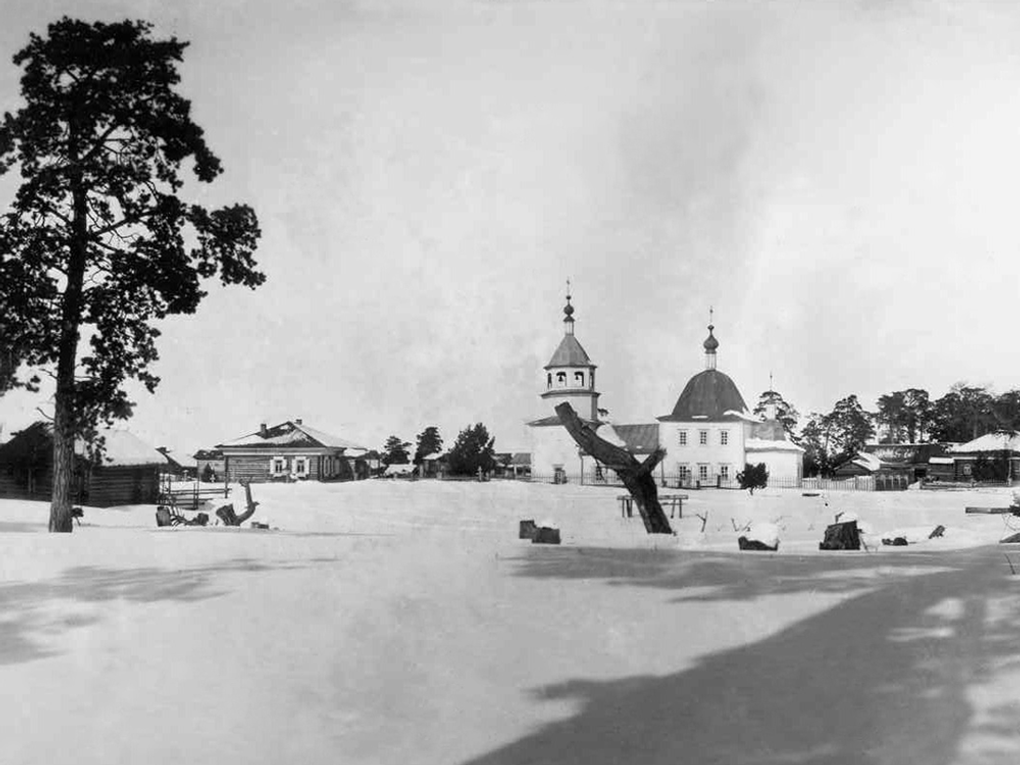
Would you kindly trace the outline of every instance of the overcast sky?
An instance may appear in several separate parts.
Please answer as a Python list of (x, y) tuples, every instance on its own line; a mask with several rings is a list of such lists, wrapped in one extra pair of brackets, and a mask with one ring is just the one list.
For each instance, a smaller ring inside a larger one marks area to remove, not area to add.
[[(669, 412), (688, 378), (702, 368), (709, 305), (714, 306), (719, 368), (733, 378), (751, 407), (770, 381), (802, 412), (830, 410), (837, 399), (855, 392), (869, 409), (880, 394), (916, 385), (938, 397), (960, 379), (1002, 391), (1020, 385), (1017, 337), (1020, 231), (1020, 9), (1003, 2), (636, 2), (481, 0), (475, 2), (272, 0), (129, 2), (5, 0), (0, 36), (0, 110), (17, 108), (19, 71), (8, 61), (29, 35), (65, 13), (89, 20), (150, 19), (159, 35), (188, 40), (181, 87), (227, 172), (200, 194), (208, 205), (246, 201), (256, 208), (264, 234), (257, 257), (269, 280), (258, 291), (213, 289), (197, 314), (164, 323), (157, 395), (140, 392), (132, 429), (152, 443), (188, 452), (294, 417), (375, 448), (392, 432), (410, 441), (427, 425), (437, 424), (449, 444), (468, 423), (485, 422), (501, 450), (527, 448), (526, 421), (548, 415), (539, 398), (545, 365), (561, 338), (565, 280), (572, 279), (577, 335), (597, 366), (601, 401), (616, 422), (644, 422)], [(7, 432), (27, 423), (38, 400), (11, 394), (0, 400)]]

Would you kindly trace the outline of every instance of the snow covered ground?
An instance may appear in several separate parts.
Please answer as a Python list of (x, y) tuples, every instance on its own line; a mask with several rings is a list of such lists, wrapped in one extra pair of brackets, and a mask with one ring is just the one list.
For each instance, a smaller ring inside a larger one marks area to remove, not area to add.
[[(156, 529), (153, 507), (86, 509), (84, 523), (71, 536), (46, 534), (46, 504), (0, 500), (0, 763), (501, 763), (1013, 763), (1020, 761), (1018, 607), (1020, 548), (996, 544), (1017, 522), (1012, 516), (964, 515), (965, 506), (1009, 506), (1009, 492), (831, 493), (809, 498), (796, 491), (691, 491), (675, 537), (648, 537), (639, 518), (621, 519), (616, 489), (510, 483), (371, 481), (341, 484), (255, 485), (258, 515), (273, 531), (217, 527)], [(836, 513), (858, 517), (870, 550), (822, 553), (817, 545)], [(780, 553), (737, 552), (735, 526), (774, 524), (780, 538)], [(562, 529), (563, 546), (540, 546), (516, 539), (520, 519), (547, 521)], [(882, 547), (880, 539), (906, 535), (907, 547)], [(926, 539), (937, 524), (946, 527), (942, 539)]]

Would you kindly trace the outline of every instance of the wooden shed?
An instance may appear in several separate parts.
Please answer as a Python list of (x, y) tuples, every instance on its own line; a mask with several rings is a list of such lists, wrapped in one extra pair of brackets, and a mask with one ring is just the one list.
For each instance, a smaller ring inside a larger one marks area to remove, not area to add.
[[(105, 441), (105, 453), (99, 461), (93, 461), (87, 457), (84, 443), (77, 442), (72, 489), (75, 503), (97, 507), (137, 504), (155, 504), (158, 495), (159, 473), (166, 467), (167, 461), (157, 450), (126, 430), (107, 430), (100, 433)], [(37, 422), (18, 433), (0, 448), (0, 497), (42, 500), (51, 500), (53, 476), (53, 449), (52, 426), (45, 422)]]

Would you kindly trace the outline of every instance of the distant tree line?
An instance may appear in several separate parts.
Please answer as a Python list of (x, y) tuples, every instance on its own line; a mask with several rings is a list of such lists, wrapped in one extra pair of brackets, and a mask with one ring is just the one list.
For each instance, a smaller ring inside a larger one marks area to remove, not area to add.
[[(462, 429), (452, 447), (443, 455), (447, 472), (452, 475), (476, 475), (480, 469), (485, 474), (491, 473), (496, 464), (494, 446), (495, 437), (491, 436), (483, 423), (476, 423)], [(384, 466), (395, 465), (413, 465), (419, 468), (428, 456), (442, 454), (443, 440), (437, 426), (428, 426), (417, 436), (413, 455), (410, 443), (395, 435), (388, 437), (381, 451), (381, 462)]]
[[(838, 400), (829, 413), (810, 413), (798, 431), (799, 413), (775, 391), (764, 391), (754, 413), (762, 416), (770, 405), (775, 405), (777, 417), (791, 439), (805, 449), (805, 475), (828, 475), (840, 464), (853, 457), (868, 443), (960, 443), (970, 441), (988, 433), (1020, 431), (1020, 388), (997, 394), (988, 388), (960, 382), (955, 384), (940, 398), (932, 400), (927, 390), (913, 387), (884, 394), (879, 397), (874, 411), (865, 410), (855, 394)], [(991, 479), (1003, 471), (1002, 458), (990, 455), (974, 469)]]

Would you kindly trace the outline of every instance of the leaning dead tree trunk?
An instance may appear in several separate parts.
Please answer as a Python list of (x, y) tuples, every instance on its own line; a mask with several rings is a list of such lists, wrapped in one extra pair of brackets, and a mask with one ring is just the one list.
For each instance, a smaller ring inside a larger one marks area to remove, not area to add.
[(252, 517), (257, 509), (258, 502), (253, 501), (249, 481), (245, 481), (241, 483), (244, 485), (246, 496), (247, 510), (240, 515), (236, 515), (232, 505), (225, 505), (216, 510), (216, 514), (226, 526), (239, 526)]
[(626, 450), (608, 442), (598, 436), (595, 431), (580, 419), (569, 403), (564, 402), (554, 408), (561, 422), (577, 444), (587, 453), (604, 465), (615, 471), (636, 503), (647, 532), (651, 534), (673, 534), (668, 520), (658, 501), (656, 484), (652, 472), (665, 455), (665, 450), (658, 449), (641, 463)]

